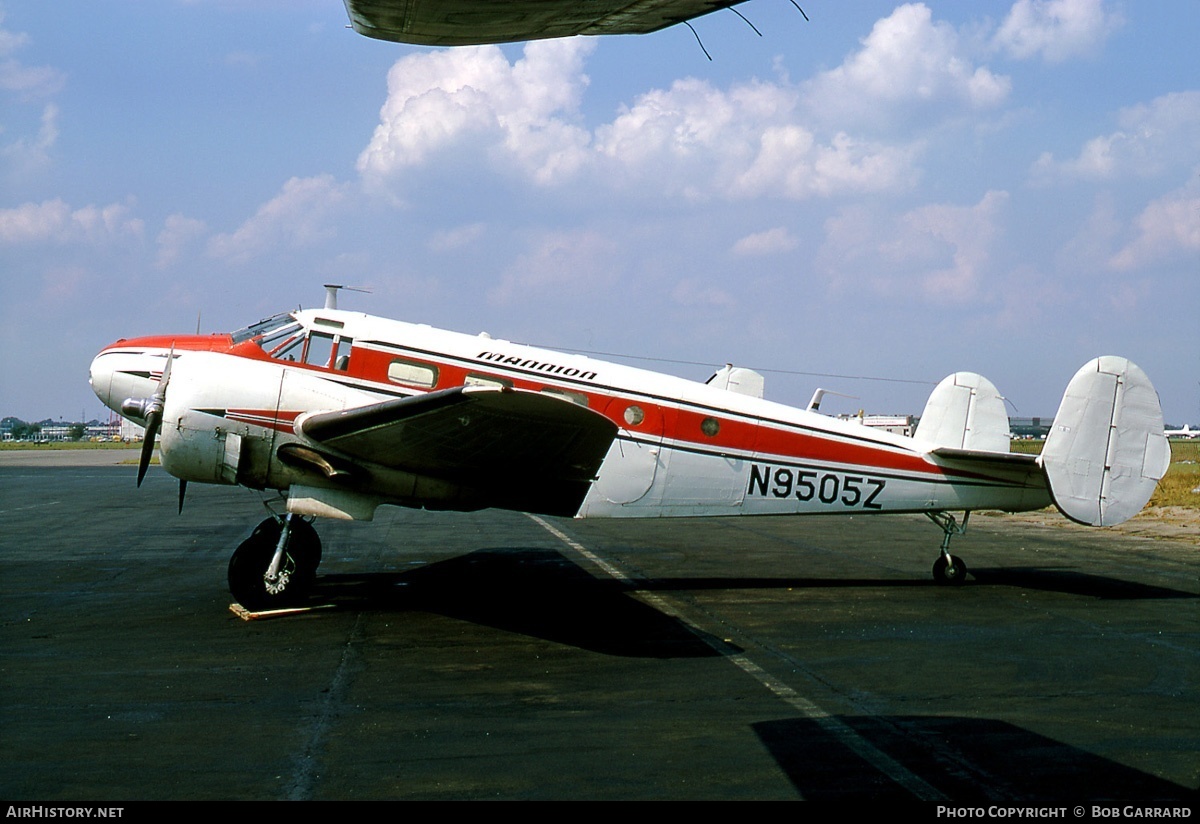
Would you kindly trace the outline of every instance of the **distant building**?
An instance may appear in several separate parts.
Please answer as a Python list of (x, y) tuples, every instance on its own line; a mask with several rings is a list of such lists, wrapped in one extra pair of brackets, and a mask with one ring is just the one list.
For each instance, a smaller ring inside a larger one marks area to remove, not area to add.
[(860, 413), (859, 415), (838, 415), (839, 419), (855, 422), (865, 426), (890, 432), (908, 437), (912, 436), (916, 428), (917, 418), (911, 415), (865, 415)]
[(1038, 417), (1023, 418), (1019, 417), (1010, 417), (1010, 431), (1016, 438), (1023, 438), (1044, 439), (1049, 432), (1053, 419)]
[(118, 433), (123, 441), (130, 442), (143, 440), (146, 428), (122, 417), (119, 422), (119, 429)]

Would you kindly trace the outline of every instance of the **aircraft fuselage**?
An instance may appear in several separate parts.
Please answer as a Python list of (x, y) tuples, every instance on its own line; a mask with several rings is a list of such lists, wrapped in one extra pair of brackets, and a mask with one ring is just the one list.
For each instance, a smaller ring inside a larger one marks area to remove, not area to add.
[[(300, 429), (303, 417), (463, 386), (496, 386), (555, 395), (584, 406), (616, 424), (617, 433), (576, 517), (655, 517), (742, 514), (885, 513), (988, 508), (1013, 511), (1043, 508), (1051, 502), (1041, 471), (1032, 465), (968, 467), (932, 455), (912, 439), (698, 382), (587, 357), (326, 308), (281, 315), (231, 335), (146, 337), (115, 342), (96, 357), (91, 368), (91, 386), (106, 405), (121, 413), (123, 400), (152, 395), (171, 351), (174, 357), (161, 434), (163, 468), (179, 479), (291, 491), (294, 512), (368, 519), (380, 503), (455, 509), (475, 509), (481, 502), (435, 473), (349, 460), (304, 436)], [(321, 459), (333, 468), (314, 469)]]

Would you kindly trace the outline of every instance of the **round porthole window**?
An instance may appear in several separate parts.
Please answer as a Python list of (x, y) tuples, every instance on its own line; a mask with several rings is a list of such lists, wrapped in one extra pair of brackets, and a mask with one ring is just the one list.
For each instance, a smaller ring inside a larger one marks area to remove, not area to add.
[(706, 417), (701, 424), (701, 431), (707, 436), (714, 437), (718, 434), (720, 427), (719, 421), (715, 418), (711, 417)]
[(624, 413), (624, 419), (627, 424), (631, 426), (636, 426), (640, 424), (644, 421), (645, 417), (644, 411), (640, 407), (635, 405), (628, 406)]

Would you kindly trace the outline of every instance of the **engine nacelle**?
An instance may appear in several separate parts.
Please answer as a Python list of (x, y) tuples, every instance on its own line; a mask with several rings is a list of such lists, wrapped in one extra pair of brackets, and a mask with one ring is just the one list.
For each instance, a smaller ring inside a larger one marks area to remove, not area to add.
[(243, 435), (214, 424), (216, 419), (205, 420), (209, 415), (189, 411), (168, 420), (161, 431), (159, 442), (162, 466), (173, 476), (182, 480), (222, 484), (238, 484), (244, 446)]

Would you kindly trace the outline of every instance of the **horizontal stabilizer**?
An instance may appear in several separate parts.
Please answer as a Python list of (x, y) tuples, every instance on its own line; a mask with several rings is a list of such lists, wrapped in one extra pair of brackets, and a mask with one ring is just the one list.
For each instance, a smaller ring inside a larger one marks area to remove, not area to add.
[(1144, 371), (1123, 357), (1107, 356), (1095, 359), (1080, 369), (1069, 383), (1040, 457), (1056, 505), (1067, 518), (1091, 526), (1106, 526), (1121, 523), (1141, 511), (1170, 463), (1170, 449), (1164, 433), (1163, 419), (1157, 393)]
[(996, 467), (1009, 468), (1026, 465), (1032, 465), (1037, 463), (1037, 455), (1030, 453), (1022, 453), (1014, 452), (1002, 453), (987, 451), (957, 449), (946, 447), (940, 447), (931, 450), (931, 454), (937, 457), (949, 460), (958, 460), (969, 461), (979, 464), (991, 464)]
[(976, 452), (1008, 453), (1010, 449), (1010, 428), (1003, 398), (992, 383), (980, 375), (970, 372), (958, 372), (942, 380), (930, 395), (913, 439), (926, 449), (946, 448)]

